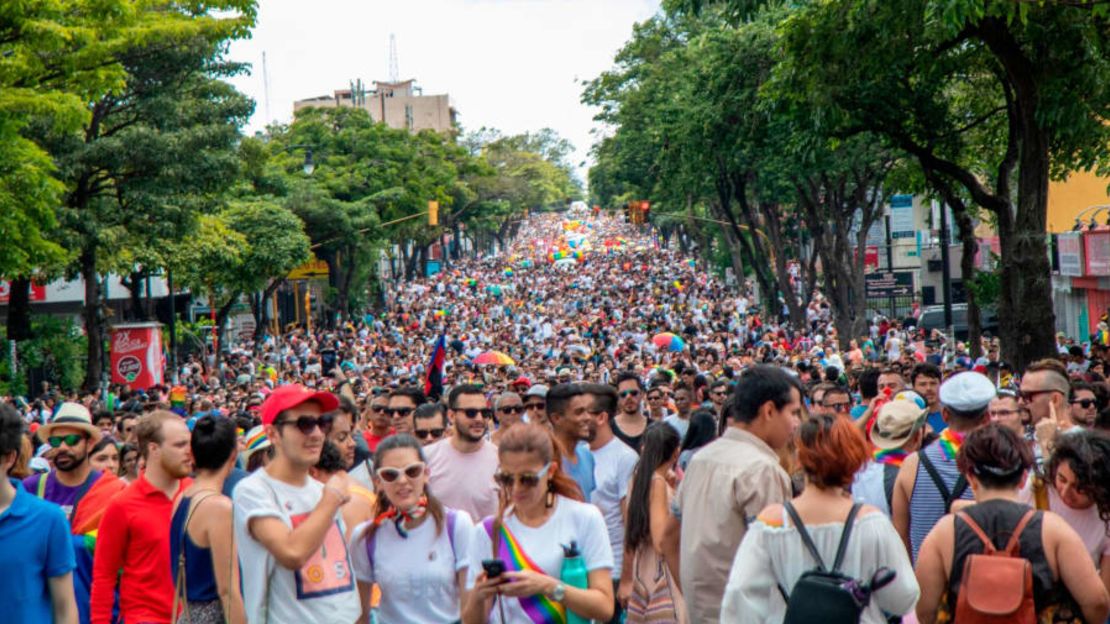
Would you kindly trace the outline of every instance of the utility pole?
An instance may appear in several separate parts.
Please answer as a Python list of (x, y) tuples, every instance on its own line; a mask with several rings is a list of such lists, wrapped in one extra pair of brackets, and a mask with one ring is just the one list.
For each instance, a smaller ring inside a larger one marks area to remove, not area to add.
[[(885, 224), (885, 239), (887, 266), (887, 270), (893, 274), (894, 270), (891, 228), (891, 210), (888, 206), (884, 216)], [(890, 317), (892, 320), (896, 318), (895, 299), (892, 293), (888, 298), (888, 308)]]
[(947, 215), (948, 211), (947, 205), (942, 204), (940, 208), (940, 230), (942, 274), (942, 289), (944, 301), (944, 323), (946, 334), (954, 340), (951, 294), (951, 284), (949, 250), (949, 236)]

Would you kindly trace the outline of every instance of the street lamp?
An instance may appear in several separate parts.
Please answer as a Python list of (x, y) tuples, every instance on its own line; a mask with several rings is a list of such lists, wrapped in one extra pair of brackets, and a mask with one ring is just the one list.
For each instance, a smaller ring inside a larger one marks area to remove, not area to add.
[(316, 166), (313, 160), (313, 154), (312, 150), (309, 146), (305, 151), (305, 157), (303, 166), (303, 170), (306, 176), (311, 176), (315, 170)]

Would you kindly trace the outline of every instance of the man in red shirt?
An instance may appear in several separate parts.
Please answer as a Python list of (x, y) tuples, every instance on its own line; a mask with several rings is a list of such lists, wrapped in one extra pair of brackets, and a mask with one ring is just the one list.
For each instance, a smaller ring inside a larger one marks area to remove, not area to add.
[(91, 624), (110, 624), (113, 602), (118, 579), (120, 594), (120, 620), (130, 623), (168, 624), (173, 621), (172, 607), (174, 590), (170, 564), (169, 528), (173, 502), (188, 485), (192, 466), (189, 429), (178, 415), (167, 411), (155, 411), (140, 419), (137, 430), (140, 453), (145, 461), (145, 472), (110, 502), (101, 522), (94, 561), (91, 600)]

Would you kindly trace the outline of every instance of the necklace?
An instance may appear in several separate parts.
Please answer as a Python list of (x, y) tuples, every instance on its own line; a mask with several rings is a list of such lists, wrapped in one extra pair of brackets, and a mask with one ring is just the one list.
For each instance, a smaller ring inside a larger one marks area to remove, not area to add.
[(956, 432), (950, 428), (946, 428), (939, 436), (939, 444), (946, 458), (950, 461), (954, 461), (964, 440), (964, 435)]

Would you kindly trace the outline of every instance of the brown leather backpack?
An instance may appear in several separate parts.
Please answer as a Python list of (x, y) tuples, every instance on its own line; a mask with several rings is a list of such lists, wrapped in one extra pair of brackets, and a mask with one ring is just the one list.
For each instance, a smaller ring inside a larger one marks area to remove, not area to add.
[(983, 543), (984, 553), (966, 556), (964, 563), (963, 574), (960, 585), (954, 620), (960, 624), (1036, 624), (1037, 619), (1033, 594), (1032, 563), (1019, 555), (1021, 534), (1036, 512), (1031, 509), (1018, 522), (1004, 550), (999, 551), (977, 523), (966, 512), (957, 512), (957, 516), (971, 528)]

